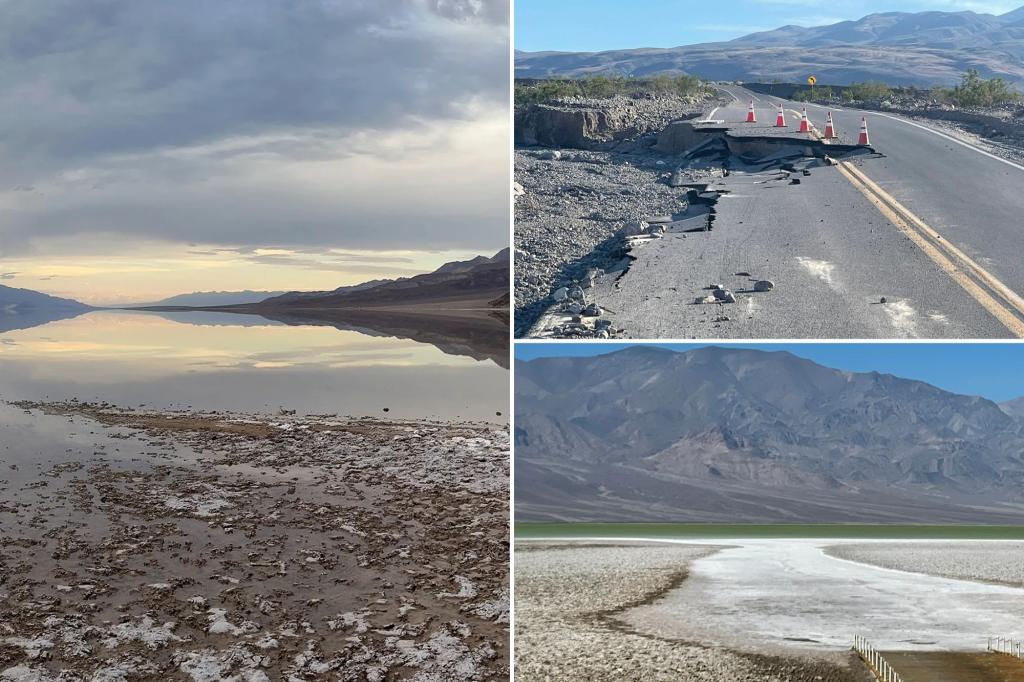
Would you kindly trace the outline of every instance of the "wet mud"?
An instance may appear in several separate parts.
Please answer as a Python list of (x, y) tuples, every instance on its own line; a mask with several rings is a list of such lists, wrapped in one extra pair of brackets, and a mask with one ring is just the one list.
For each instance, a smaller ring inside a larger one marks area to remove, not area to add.
[[(0, 680), (485, 680), (508, 676), (508, 428), (480, 423), (375, 420), (321, 417), (149, 412), (73, 402), (56, 404), (18, 403), (19, 421), (0, 430)], [(24, 437), (38, 424), (45, 425), (35, 439)]]

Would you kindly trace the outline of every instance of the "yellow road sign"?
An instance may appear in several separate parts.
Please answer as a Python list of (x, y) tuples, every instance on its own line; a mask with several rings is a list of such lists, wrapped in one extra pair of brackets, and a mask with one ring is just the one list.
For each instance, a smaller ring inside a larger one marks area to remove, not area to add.
[(816, 78), (814, 75), (810, 75), (807, 79), (808, 84), (812, 86), (816, 84)]

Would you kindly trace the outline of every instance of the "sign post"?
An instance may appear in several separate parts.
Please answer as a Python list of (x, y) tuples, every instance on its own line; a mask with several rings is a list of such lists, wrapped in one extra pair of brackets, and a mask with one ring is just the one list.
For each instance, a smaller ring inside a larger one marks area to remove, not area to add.
[(816, 83), (816, 77), (813, 75), (808, 75), (807, 81), (810, 87), (810, 92), (811, 96), (810, 99), (813, 100), (813, 88)]

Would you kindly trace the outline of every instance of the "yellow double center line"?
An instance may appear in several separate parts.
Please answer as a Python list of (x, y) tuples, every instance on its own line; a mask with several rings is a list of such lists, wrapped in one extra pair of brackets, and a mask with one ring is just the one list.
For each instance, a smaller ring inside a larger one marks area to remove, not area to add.
[[(843, 161), (837, 164), (837, 169), (856, 188), (891, 222), (915, 244), (949, 276), (1018, 338), (1024, 338), (1024, 299), (943, 237), (869, 178), (866, 174), (851, 163)], [(812, 126), (811, 134), (821, 139), (817, 129)]]

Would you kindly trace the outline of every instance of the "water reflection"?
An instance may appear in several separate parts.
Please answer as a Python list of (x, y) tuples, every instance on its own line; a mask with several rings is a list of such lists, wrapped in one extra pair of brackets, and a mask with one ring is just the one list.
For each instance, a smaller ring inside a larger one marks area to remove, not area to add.
[(74, 311), (59, 309), (48, 309), (28, 312), (13, 313), (0, 310), (0, 333), (26, 329), (65, 319), (70, 319), (85, 314), (88, 310)]
[(101, 311), (0, 334), (0, 397), (7, 399), (61, 399), (104, 400), (123, 405), (169, 406), (270, 412), (280, 407), (315, 413), (380, 414), (386, 406), (391, 416), (463, 418), (503, 421), (507, 410), (508, 383), (507, 356), (494, 329), (503, 329), (498, 321), (414, 327), (414, 321), (266, 319), (257, 316), (216, 313), (159, 313)]

